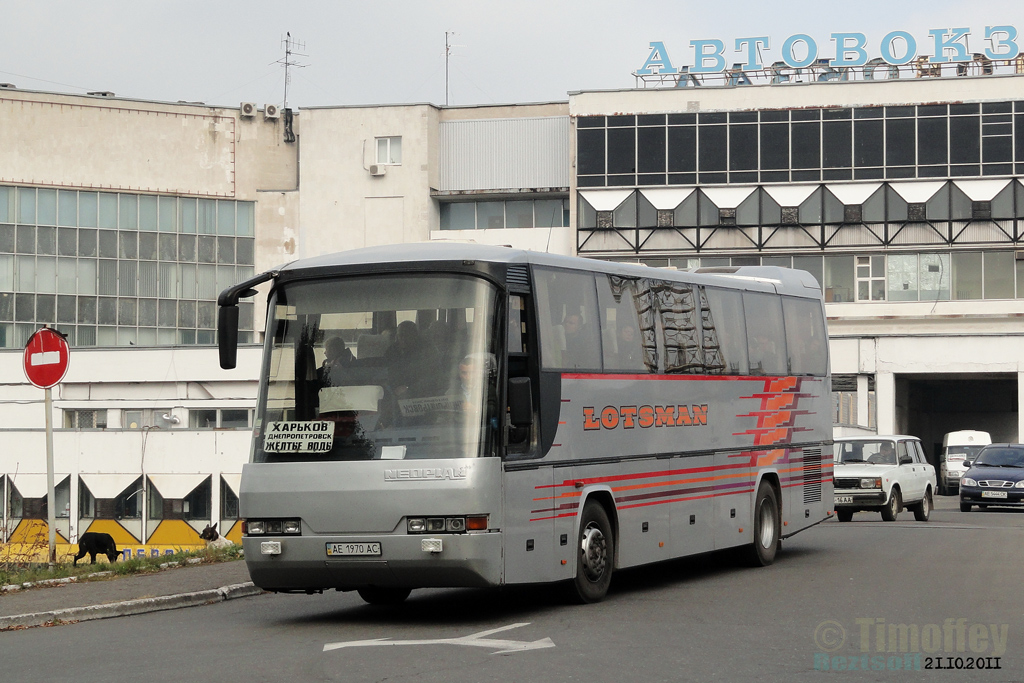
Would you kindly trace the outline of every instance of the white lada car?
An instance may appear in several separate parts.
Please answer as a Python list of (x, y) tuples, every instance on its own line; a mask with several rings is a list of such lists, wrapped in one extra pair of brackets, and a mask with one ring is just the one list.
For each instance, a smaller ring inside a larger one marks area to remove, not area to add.
[(903, 508), (911, 509), (917, 521), (928, 521), (932, 507), (932, 498), (936, 485), (935, 468), (927, 462), (921, 443), (916, 437), (901, 435), (839, 438), (834, 441), (834, 499), (837, 516), (840, 522), (850, 522), (854, 513), (860, 511), (878, 511), (884, 521), (894, 521)]

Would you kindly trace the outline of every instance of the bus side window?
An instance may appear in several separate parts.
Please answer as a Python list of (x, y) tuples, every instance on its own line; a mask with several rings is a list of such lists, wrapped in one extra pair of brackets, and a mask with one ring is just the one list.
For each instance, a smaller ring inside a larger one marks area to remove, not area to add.
[(787, 374), (788, 369), (782, 306), (780, 297), (768, 293), (744, 292), (743, 298), (748, 341), (748, 351), (751, 374), (779, 376)]
[(707, 287), (705, 291), (708, 309), (703, 315), (703, 341), (706, 371), (712, 374), (743, 375), (748, 373), (747, 344), (741, 292)]
[(606, 371), (621, 371), (633, 373), (657, 372), (656, 326), (651, 304), (652, 298), (648, 281), (612, 275), (597, 274), (598, 296), (601, 314), (601, 337), (603, 352), (603, 364)]
[(789, 375), (808, 375), (823, 376), (827, 374), (827, 337), (819, 300), (784, 297), (783, 303), (788, 354)]
[(701, 335), (701, 322), (698, 317), (698, 300), (694, 286), (684, 283), (660, 281), (652, 281), (652, 289), (656, 298), (662, 325), (665, 354), (665, 373), (701, 373), (705, 372)]
[(564, 270), (537, 268), (535, 272), (536, 300), (540, 330), (542, 364), (544, 369), (581, 370), (601, 370), (601, 343), (597, 313), (598, 307), (593, 273)]

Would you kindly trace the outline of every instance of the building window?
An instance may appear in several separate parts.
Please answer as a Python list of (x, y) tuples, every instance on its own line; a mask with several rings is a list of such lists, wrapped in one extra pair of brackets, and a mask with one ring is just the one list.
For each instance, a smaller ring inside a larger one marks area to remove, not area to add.
[(885, 301), (885, 255), (875, 255), (873, 256), (856, 256), (857, 301)]
[[(213, 344), (216, 302), (220, 290), (254, 275), (255, 202), (135, 194), (0, 186), (0, 347), (22, 347), (39, 324), (51, 324), (67, 336), (70, 346), (149, 346)], [(241, 340), (252, 340), (253, 303), (240, 304)]]
[(189, 411), (189, 428), (194, 429), (248, 429), (251, 425), (251, 410), (247, 409), (194, 409)]
[(449, 202), (440, 204), (440, 230), (467, 230), (480, 229), (569, 227), (568, 199), (539, 199), (532, 200), (487, 201), (471, 202)]
[[(998, 102), (898, 106), (685, 113), (638, 116), (577, 116), (577, 187), (803, 182), (994, 176), (1010, 176), (1023, 160), (1020, 151), (1020, 103)], [(914, 207), (911, 220), (924, 220), (919, 207)], [(984, 206), (983, 211), (974, 218), (984, 220)]]
[(107, 427), (107, 410), (64, 410), (64, 428), (69, 429), (102, 429)]
[(177, 425), (181, 421), (178, 417), (173, 415), (171, 409), (130, 409), (122, 411), (122, 428), (127, 429), (143, 429), (152, 428), (169, 429)]
[[(222, 478), (221, 483), (221, 512), (220, 516), (221, 520), (239, 519), (239, 501), (238, 497), (227, 483)], [(226, 534), (226, 530), (222, 524), (221, 528)]]
[(401, 136), (376, 138), (376, 163), (388, 165), (401, 165), (402, 161), (402, 140)]
[(149, 518), (153, 520), (162, 519), (206, 520), (210, 519), (211, 492), (210, 479), (209, 477), (182, 499), (174, 499), (164, 498), (153, 484), (149, 482)]

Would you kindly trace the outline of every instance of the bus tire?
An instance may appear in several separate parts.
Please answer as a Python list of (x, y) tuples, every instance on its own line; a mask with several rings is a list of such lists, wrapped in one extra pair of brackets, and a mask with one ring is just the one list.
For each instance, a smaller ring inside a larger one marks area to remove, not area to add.
[(768, 482), (762, 481), (758, 489), (753, 510), (753, 535), (754, 539), (749, 549), (748, 556), (749, 563), (753, 566), (768, 566), (772, 563), (778, 550), (781, 532), (781, 524), (778, 501), (775, 490)]
[(411, 592), (412, 589), (374, 586), (360, 587), (357, 591), (361, 598), (367, 603), (373, 605), (396, 605), (404, 602)]
[(575, 601), (582, 604), (597, 602), (604, 598), (609, 588), (613, 570), (615, 542), (611, 525), (607, 512), (601, 504), (593, 500), (589, 500), (584, 507), (581, 519), (577, 547), (576, 574), (570, 596)]

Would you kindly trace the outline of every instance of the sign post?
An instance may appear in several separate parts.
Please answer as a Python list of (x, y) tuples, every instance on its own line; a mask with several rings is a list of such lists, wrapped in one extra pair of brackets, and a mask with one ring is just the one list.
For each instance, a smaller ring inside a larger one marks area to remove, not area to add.
[(52, 427), (52, 405), (51, 388), (62, 381), (68, 369), (69, 361), (69, 347), (63, 335), (49, 327), (44, 327), (34, 333), (26, 345), (24, 355), (24, 368), (27, 379), (35, 386), (45, 390), (45, 411), (47, 487), (48, 562), (51, 569), (56, 563), (56, 552), (54, 470)]

